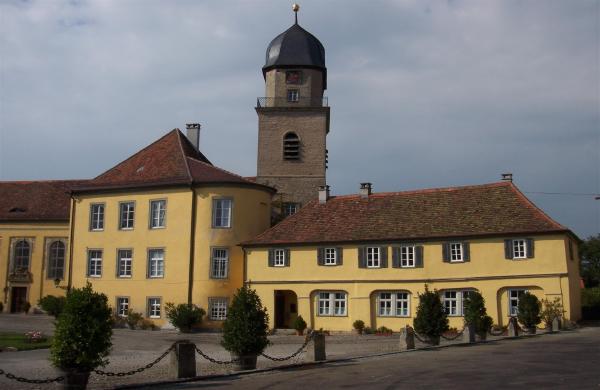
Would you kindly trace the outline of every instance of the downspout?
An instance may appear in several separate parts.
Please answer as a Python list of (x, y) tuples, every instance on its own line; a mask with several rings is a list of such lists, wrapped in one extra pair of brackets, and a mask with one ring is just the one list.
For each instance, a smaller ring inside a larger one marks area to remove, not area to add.
[(75, 223), (76, 199), (71, 193), (71, 199), (70, 232), (70, 236), (68, 244), (69, 246), (69, 268), (68, 273), (67, 292), (71, 290), (72, 284), (72, 280), (73, 258), (74, 236), (75, 228), (74, 230)]
[(243, 254), (243, 286), (249, 286), (247, 283), (247, 255), (246, 248), (242, 246)]
[(192, 202), (190, 224), (190, 247), (189, 251), (190, 255), (189, 262), (189, 270), (188, 293), (188, 299), (187, 297), (188, 305), (192, 303), (193, 282), (194, 274), (194, 269), (195, 247), (196, 215), (196, 209), (197, 205), (195, 189), (191, 184), (190, 189), (192, 193)]

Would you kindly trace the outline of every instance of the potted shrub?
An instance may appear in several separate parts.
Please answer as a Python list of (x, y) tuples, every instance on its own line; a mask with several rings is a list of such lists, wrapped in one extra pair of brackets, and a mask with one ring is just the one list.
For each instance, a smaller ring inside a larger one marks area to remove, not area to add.
[(565, 311), (564, 310), (560, 298), (557, 297), (556, 296), (552, 302), (543, 298), (542, 302), (543, 306), (543, 310), (541, 311), (540, 316), (545, 325), (545, 329), (552, 329), (552, 323), (555, 318), (558, 318), (560, 328), (560, 321)]
[(304, 320), (301, 315), (298, 315), (295, 319), (293, 324), (293, 328), (296, 330), (296, 334), (300, 336), (302, 336), (304, 332), (304, 331), (307, 327), (307, 323)]
[(134, 330), (138, 324), (142, 321), (143, 317), (142, 313), (138, 313), (130, 310), (126, 318), (127, 326), (128, 324), (129, 329)]
[(264, 351), (269, 342), (267, 337), (268, 333), (268, 316), (266, 308), (263, 307), (259, 297), (254, 290), (245, 286), (237, 290), (237, 291), (228, 310), (227, 317), (223, 325), (223, 333), (222, 346), (231, 353), (233, 358), (237, 360), (239, 369), (244, 370), (255, 369), (257, 356)]
[(416, 316), (413, 322), (414, 328), (416, 332), (428, 338), (429, 342), (433, 345), (439, 345), (440, 335), (444, 333), (448, 328), (448, 319), (437, 290), (431, 291), (429, 290), (427, 285), (425, 285), (425, 292), (419, 295), (419, 303)]
[(112, 345), (111, 341), (112, 331), (112, 314), (105, 295), (93, 291), (89, 281), (85, 287), (80, 289), (71, 289), (67, 296), (63, 312), (57, 320), (51, 347), (51, 363), (65, 372), (64, 388), (71, 389), (85, 389), (89, 378), (90, 372), (99, 366), (103, 366), (108, 363), (107, 356)]
[(207, 313), (203, 309), (193, 304), (180, 304), (176, 306), (170, 302), (165, 305), (166, 316), (173, 325), (183, 333), (190, 333), (193, 325), (200, 325), (203, 316)]
[(58, 297), (51, 295), (49, 295), (42, 298), (38, 301), (38, 305), (49, 315), (53, 315), (56, 319), (63, 311), (66, 299), (65, 297)]
[(493, 323), (493, 319), (487, 315), (487, 311), (485, 305), (485, 301), (482, 295), (476, 291), (471, 291), (465, 302), (465, 308), (464, 319), (467, 326), (471, 326), (472, 330), (480, 341), (485, 341), (487, 337), (487, 334)]
[(541, 309), (541, 304), (539, 300), (536, 296), (532, 294), (527, 292), (519, 297), (517, 319), (523, 326), (528, 333), (536, 334), (536, 327), (541, 321), (540, 313)]
[(357, 320), (353, 322), (353, 327), (357, 334), (362, 335), (365, 329), (365, 325), (364, 321), (360, 320)]

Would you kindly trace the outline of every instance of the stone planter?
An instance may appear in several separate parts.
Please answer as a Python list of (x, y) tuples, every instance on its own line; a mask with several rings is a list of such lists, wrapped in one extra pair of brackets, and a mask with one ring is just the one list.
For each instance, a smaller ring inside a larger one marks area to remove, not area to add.
[(487, 333), (484, 333), (478, 334), (476, 332), (475, 337), (475, 341), (478, 342), (485, 342), (487, 339)]
[(87, 386), (90, 374), (90, 372), (86, 372), (74, 371), (68, 370), (70, 371), (64, 371), (64, 375), (65, 379), (63, 380), (63, 384), (62, 388), (66, 390), (85, 390)]
[(298, 336), (302, 336), (304, 334), (304, 330), (300, 330), (296, 329), (296, 335)]
[(237, 355), (232, 353), (232, 359), (237, 360), (234, 369), (238, 371), (252, 370), (256, 369), (257, 363), (257, 354)]

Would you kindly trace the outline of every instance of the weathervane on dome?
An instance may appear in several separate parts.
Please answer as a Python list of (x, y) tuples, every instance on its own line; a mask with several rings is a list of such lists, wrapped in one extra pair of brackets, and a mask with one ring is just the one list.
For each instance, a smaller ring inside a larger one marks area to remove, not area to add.
[(295, 24), (298, 24), (298, 18), (297, 14), (300, 8), (300, 6), (296, 3), (295, 2), (292, 6), (292, 9), (295, 15)]

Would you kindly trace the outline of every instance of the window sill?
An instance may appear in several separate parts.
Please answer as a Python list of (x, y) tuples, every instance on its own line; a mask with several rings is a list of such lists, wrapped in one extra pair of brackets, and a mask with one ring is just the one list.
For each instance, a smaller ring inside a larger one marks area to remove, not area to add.
[(148, 276), (147, 279), (164, 279), (164, 275), (162, 276)]
[(120, 231), (132, 231), (135, 229), (133, 228), (119, 228)]
[(150, 316), (147, 318), (154, 319), (159, 319), (162, 317), (158, 316)]
[(231, 226), (212, 226), (213, 229), (231, 229)]
[(408, 315), (381, 315), (379, 314), (375, 317), (382, 318), (411, 318), (410, 314)]
[(344, 317), (348, 317), (348, 315), (346, 314), (334, 315), (336, 314), (317, 314), (317, 317), (337, 317), (335, 318)]
[(226, 276), (222, 277), (216, 276), (212, 276), (211, 274), (210, 279), (213, 280), (227, 280), (230, 279)]
[(132, 277), (131, 275), (125, 276), (127, 275), (121, 275), (117, 276), (117, 279), (131, 279)]
[(93, 232), (101, 232), (105, 230), (103, 229), (91, 229), (88, 231)]
[(159, 230), (164, 229), (167, 227), (165, 226), (157, 226), (155, 227), (149, 227), (149, 230)]
[(99, 275), (89, 275), (86, 277), (91, 278), (100, 278), (103, 276)]

